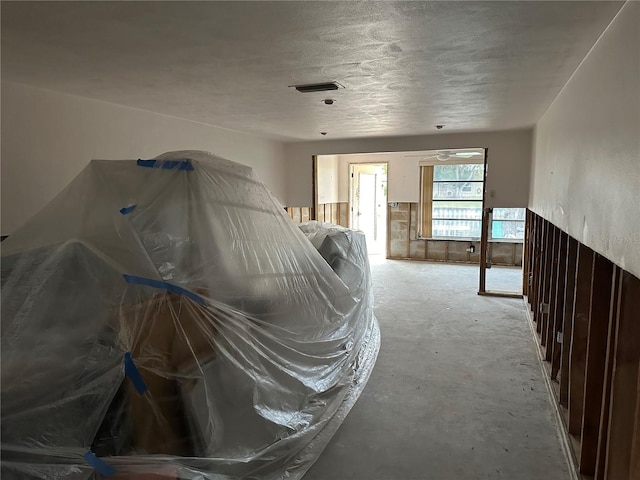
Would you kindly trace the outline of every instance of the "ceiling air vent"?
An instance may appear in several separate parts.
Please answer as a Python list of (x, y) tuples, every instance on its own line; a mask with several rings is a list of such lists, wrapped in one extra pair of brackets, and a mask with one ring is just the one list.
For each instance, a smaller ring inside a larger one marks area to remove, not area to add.
[(291, 86), (299, 92), (303, 93), (320, 92), (337, 90), (340, 88), (345, 88), (337, 82), (327, 82), (325, 83), (308, 84), (300, 85), (295, 85)]

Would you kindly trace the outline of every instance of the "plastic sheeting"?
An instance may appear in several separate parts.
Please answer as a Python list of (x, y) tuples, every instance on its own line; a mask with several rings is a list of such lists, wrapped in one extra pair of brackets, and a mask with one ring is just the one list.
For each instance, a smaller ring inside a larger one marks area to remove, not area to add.
[(363, 234), (315, 223), (303, 227), (326, 261), (249, 168), (202, 152), (173, 152), (149, 161), (93, 161), (61, 194), (2, 245), (2, 479), (78, 479), (109, 477), (121, 479), (299, 479), (313, 464), (360, 394), (376, 361), (380, 338), (375, 316)]

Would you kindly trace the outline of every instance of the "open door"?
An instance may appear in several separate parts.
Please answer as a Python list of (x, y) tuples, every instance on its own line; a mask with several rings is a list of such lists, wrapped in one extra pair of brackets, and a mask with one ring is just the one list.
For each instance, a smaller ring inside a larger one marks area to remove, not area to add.
[(350, 164), (350, 227), (365, 232), (367, 247), (369, 255), (386, 255), (387, 223), (387, 214), (386, 210), (387, 202), (387, 163), (367, 163), (363, 164)]

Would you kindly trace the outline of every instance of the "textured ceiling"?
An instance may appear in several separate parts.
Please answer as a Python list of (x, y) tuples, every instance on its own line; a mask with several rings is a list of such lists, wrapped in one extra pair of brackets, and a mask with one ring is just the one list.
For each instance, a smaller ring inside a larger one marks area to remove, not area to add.
[[(621, 2), (456, 2), (1, 2), (2, 79), (157, 112), (244, 132), (291, 140), (321, 138), (319, 132), (328, 131), (327, 138), (435, 133), (434, 124), (446, 124), (445, 131), (503, 129), (531, 126), (538, 120), (621, 6)], [(335, 92), (300, 94), (288, 85), (336, 80), (346, 88)], [(322, 103), (324, 97), (337, 100), (331, 107)]]

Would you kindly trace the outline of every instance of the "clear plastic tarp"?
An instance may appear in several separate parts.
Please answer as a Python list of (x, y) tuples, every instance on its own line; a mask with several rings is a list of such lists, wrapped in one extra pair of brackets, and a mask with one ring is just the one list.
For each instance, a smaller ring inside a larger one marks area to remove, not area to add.
[(361, 233), (317, 223), (298, 227), (248, 167), (201, 152), (171, 152), (149, 161), (93, 161), (48, 206), (2, 243), (1, 430), (3, 479), (177, 479), (208, 480), (301, 478), (322, 451), (362, 391), (377, 357), (380, 339), (376, 321), (364, 238)]

